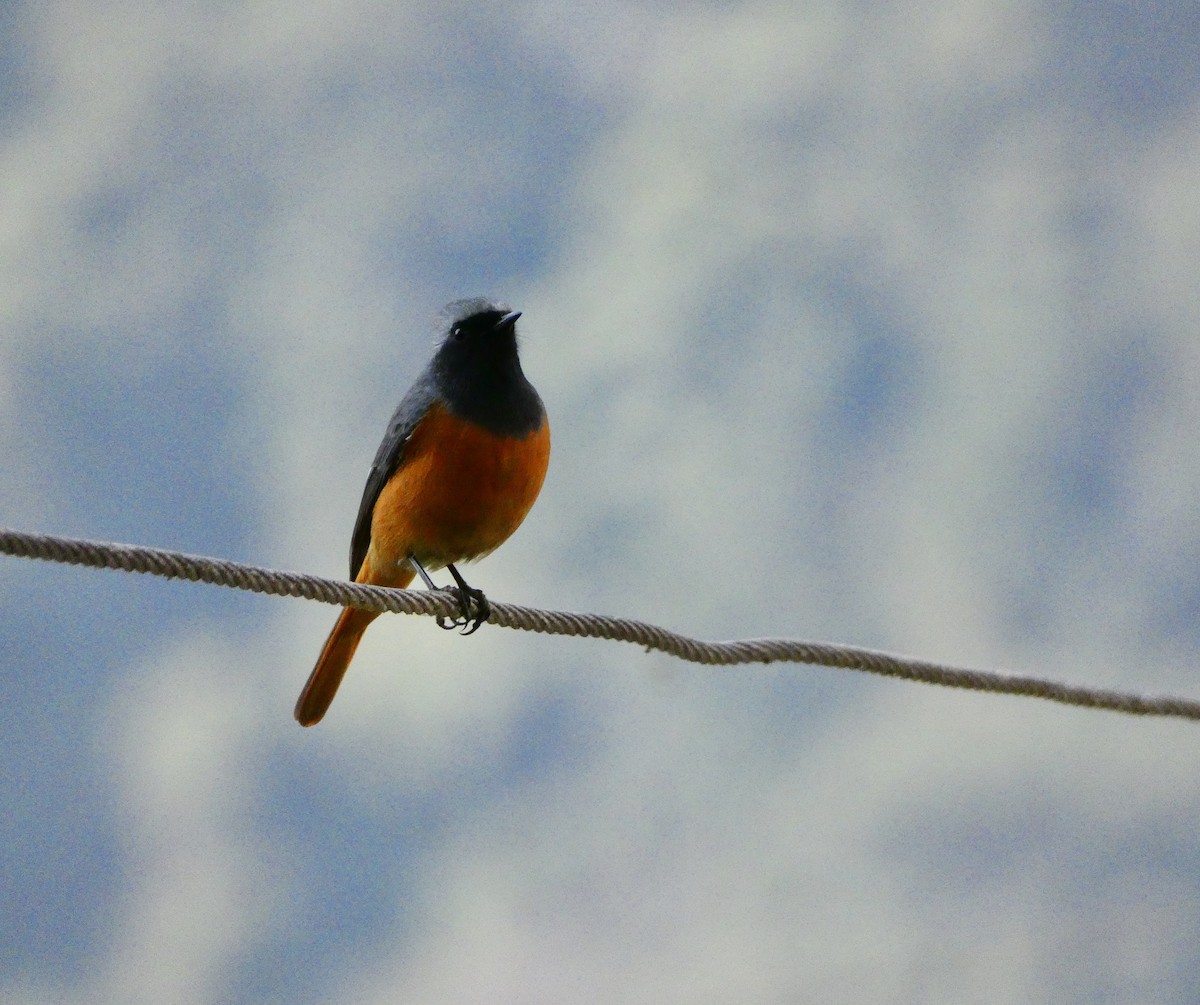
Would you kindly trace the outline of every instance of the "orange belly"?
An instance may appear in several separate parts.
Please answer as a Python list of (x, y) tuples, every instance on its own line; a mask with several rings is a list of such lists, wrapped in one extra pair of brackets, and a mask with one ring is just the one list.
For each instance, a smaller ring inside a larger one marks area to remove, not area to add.
[(549, 426), (544, 418), (540, 428), (523, 438), (499, 436), (450, 414), (437, 404), (424, 417), (405, 446), (402, 464), (380, 493), (373, 509), (370, 546), (360, 581), (388, 585), (401, 576), (412, 578), (405, 560), (411, 554), (428, 569), (482, 557), (499, 546), (517, 529), (537, 498), (548, 467), (550, 444)]

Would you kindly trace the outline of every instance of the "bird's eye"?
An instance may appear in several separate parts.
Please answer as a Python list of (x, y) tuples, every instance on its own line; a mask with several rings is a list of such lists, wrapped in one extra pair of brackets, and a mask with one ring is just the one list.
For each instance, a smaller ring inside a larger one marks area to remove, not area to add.
[(465, 338), (466, 332), (464, 326), (460, 325), (456, 325), (451, 328), (450, 335), (456, 341), (461, 341)]

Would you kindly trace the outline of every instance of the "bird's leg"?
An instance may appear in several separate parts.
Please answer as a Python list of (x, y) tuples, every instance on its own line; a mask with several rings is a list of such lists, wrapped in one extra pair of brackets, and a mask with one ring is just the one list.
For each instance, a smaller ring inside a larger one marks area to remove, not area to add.
[[(426, 569), (413, 555), (409, 555), (408, 560), (423, 581), (427, 589), (433, 592), (459, 592), (452, 587), (442, 588), (435, 585)], [(466, 627), (468, 621), (466, 615), (470, 611), (465, 611), (463, 617), (453, 620), (445, 616), (439, 615), (436, 620), (437, 625), (444, 630), (449, 630), (459, 627)]]
[(487, 620), (490, 613), (490, 606), (482, 591), (469, 586), (452, 563), (446, 566), (458, 585), (454, 587), (439, 588), (435, 585), (424, 566), (413, 556), (409, 555), (408, 560), (421, 578), (427, 588), (434, 592), (450, 592), (456, 594), (459, 601), (461, 616), (453, 620), (445, 616), (438, 616), (437, 623), (444, 631), (462, 627), (464, 635), (472, 634), (481, 624)]
[(463, 613), (462, 625), (463, 629), (462, 634), (467, 635), (474, 633), (490, 616), (490, 605), (484, 593), (479, 589), (470, 587), (465, 581), (453, 564), (448, 564), (447, 569), (457, 583), (457, 589)]

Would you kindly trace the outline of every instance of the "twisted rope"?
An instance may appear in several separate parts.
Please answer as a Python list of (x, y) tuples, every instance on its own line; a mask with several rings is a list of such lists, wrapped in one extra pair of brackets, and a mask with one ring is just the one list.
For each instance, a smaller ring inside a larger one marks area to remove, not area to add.
[[(1170, 695), (1150, 696), (1055, 682), (1032, 676), (963, 669), (856, 647), (781, 639), (755, 639), (725, 642), (702, 642), (641, 621), (600, 615), (553, 611), (492, 602), (489, 624), (532, 632), (629, 642), (697, 664), (726, 666), (753, 663), (791, 662), (854, 670), (942, 686), (1038, 698), (1065, 704), (1137, 715), (1166, 716), (1200, 720), (1200, 702)], [(140, 546), (105, 543), (0, 529), (0, 554), (55, 562), (149, 574), (280, 596), (291, 596), (374, 611), (454, 617), (458, 612), (457, 600), (447, 594), (375, 587)]]

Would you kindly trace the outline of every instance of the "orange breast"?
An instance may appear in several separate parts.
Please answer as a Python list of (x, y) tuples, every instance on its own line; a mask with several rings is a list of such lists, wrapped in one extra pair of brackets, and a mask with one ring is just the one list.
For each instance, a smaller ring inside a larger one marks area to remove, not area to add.
[(383, 583), (392, 578), (397, 565), (412, 553), (428, 569), (481, 557), (498, 547), (517, 529), (537, 498), (548, 467), (550, 438), (548, 422), (524, 438), (499, 436), (450, 414), (437, 404), (425, 416), (404, 448), (403, 464), (384, 487), (374, 507), (370, 550), (371, 582)]

